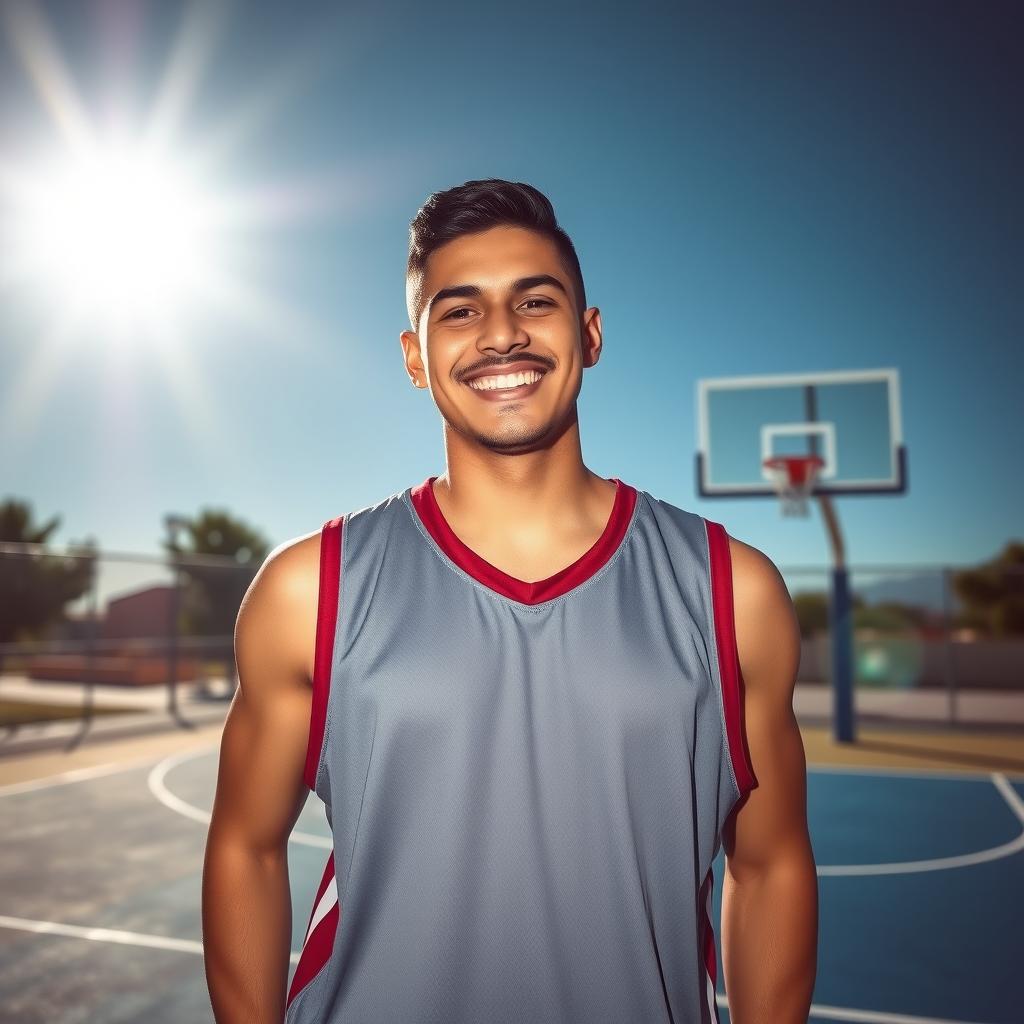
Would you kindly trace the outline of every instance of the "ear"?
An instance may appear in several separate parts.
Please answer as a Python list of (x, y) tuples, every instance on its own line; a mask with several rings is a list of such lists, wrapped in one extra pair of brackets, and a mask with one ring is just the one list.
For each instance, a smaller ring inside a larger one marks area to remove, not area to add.
[(403, 350), (403, 355), (406, 371), (415, 386), (420, 387), (425, 387), (427, 383), (427, 376), (421, 356), (420, 343), (417, 333), (410, 330), (403, 330), (400, 335), (400, 340)]
[(602, 328), (599, 307), (591, 307), (583, 312), (581, 338), (584, 367), (594, 366), (598, 361), (602, 347)]

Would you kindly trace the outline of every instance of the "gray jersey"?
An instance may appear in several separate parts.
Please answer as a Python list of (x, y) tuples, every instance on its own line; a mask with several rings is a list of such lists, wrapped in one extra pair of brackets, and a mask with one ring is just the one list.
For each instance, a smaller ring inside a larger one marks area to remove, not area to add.
[(715, 1023), (715, 939), (711, 921), (712, 867), (727, 816), (756, 782), (744, 739), (742, 693), (735, 641), (728, 538), (722, 527), (614, 478), (618, 491), (603, 535), (582, 558), (546, 580), (524, 583), (480, 558), (454, 534), (441, 513), (430, 479), (322, 526), (320, 596), (306, 782), (325, 803), (333, 839), (288, 997), (285, 1024), (706, 1024)]

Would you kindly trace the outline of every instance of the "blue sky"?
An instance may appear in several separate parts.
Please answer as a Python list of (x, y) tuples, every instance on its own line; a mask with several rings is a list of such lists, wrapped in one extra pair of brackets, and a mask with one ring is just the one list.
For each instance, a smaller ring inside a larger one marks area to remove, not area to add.
[[(530, 182), (548, 195), (579, 253), (590, 303), (601, 308), (605, 337), (600, 364), (586, 372), (578, 408), (587, 466), (714, 519), (783, 565), (826, 564), (829, 552), (821, 519), (784, 520), (771, 500), (698, 500), (694, 488), (695, 381), (703, 377), (896, 366), (900, 371), (911, 484), (905, 497), (846, 497), (837, 503), (853, 564), (962, 563), (986, 558), (1023, 531), (1021, 478), (1012, 468), (1024, 443), (1022, 149), (1019, 120), (1024, 45), (1012, 4), (752, 4), (464, 4), (228, 5), (220, 18), (197, 18), (186, 5), (109, 3), (36, 5), (82, 108), (98, 126), (115, 112), (142, 131), (167, 82), (173, 53), (191, 55), (193, 74), (180, 95), (173, 145), (208, 154), (207, 186), (263, 205), (260, 217), (232, 231), (225, 260), (248, 296), (244, 309), (203, 306), (184, 312), (164, 350), (145, 335), (115, 346), (93, 325), (58, 333), (59, 297), (45, 301), (8, 279), (0, 296), (0, 496), (31, 501), (39, 518), (62, 515), (57, 544), (92, 536), (107, 550), (157, 552), (165, 513), (224, 507), (279, 543), (444, 470), (440, 417), (428, 394), (411, 388), (401, 361), (408, 223), (429, 193), (481, 176)], [(61, 141), (53, 115), (29, 77), (8, 21), (0, 61), (0, 168), (8, 170)]]

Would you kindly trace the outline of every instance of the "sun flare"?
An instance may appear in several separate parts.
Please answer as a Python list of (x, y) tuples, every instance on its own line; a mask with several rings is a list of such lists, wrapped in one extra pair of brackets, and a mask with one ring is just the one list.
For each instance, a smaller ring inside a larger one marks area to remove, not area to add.
[(118, 142), (92, 147), (89, 152), (33, 174), (20, 206), (16, 236), (24, 273), (55, 302), (69, 305), (77, 319), (109, 326), (144, 326), (167, 318), (198, 298), (214, 257), (213, 204), (194, 177), (168, 157)]
[(149, 383), (141, 371), (155, 366), (154, 382), (171, 393), (199, 452), (228, 447), (233, 425), (204, 371), (202, 354), (212, 345), (244, 344), (247, 354), (257, 353), (256, 344), (314, 354), (337, 337), (319, 317), (293, 301), (278, 280), (277, 239), (311, 222), (321, 227), (373, 193), (379, 179), (356, 171), (344, 160), (269, 183), (260, 172), (267, 132), (333, 63), (344, 14), (288, 45), (238, 102), (204, 107), (200, 92), (229, 25), (229, 3), (205, 2), (185, 4), (162, 54), (151, 53), (146, 19), (123, 19), (119, 8), (98, 5), (87, 18), (93, 41), (114, 57), (99, 76), (78, 43), (64, 53), (43, 4), (0, 2), (0, 37), (24, 76), (4, 75), (17, 86), (0, 129), (0, 308), (4, 315), (2, 345), (20, 348), (25, 364), (0, 382), (0, 451), (22, 442), (42, 419), (63, 375), (88, 367), (83, 387), (92, 389), (113, 450), (143, 415), (131, 404)]

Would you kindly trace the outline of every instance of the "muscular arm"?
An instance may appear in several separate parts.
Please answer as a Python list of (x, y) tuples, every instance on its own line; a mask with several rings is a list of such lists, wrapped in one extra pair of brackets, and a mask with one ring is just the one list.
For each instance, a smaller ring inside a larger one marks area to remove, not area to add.
[(817, 876), (806, 820), (806, 763), (802, 741), (792, 704), (793, 689), (800, 656), (800, 634), (793, 606), (784, 582), (772, 562), (758, 550), (731, 539), (737, 648), (744, 685), (745, 726), (750, 757), (758, 785), (738, 804), (726, 825), (722, 839), (726, 857), (722, 902), (722, 954), (730, 1017), (733, 1024), (806, 1024), (816, 975), (818, 911)]
[(202, 884), (202, 920), (206, 977), (217, 1024), (280, 1024), (284, 1013), (291, 938), (291, 904), (287, 865), (287, 840), (308, 794), (303, 775), (311, 702), (310, 674), (313, 656), (318, 578), (319, 535), (313, 535), (271, 552), (243, 599), (236, 621), (234, 643), (239, 682), (222, 733), (216, 794), (207, 841)]

